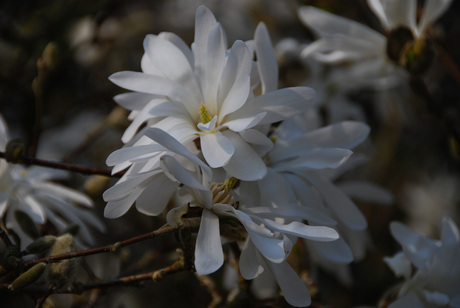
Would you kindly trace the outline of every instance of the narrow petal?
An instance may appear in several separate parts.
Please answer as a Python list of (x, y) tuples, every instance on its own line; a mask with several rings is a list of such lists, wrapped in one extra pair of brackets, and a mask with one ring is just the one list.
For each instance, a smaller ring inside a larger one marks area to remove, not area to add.
[(264, 94), (276, 90), (278, 87), (278, 66), (274, 49), (271, 43), (267, 28), (262, 21), (256, 28), (254, 42), (255, 40), (255, 50), (257, 57), (257, 65), (260, 75), (262, 86), (262, 93)]
[(303, 176), (308, 179), (321, 194), (329, 208), (333, 210), (337, 216), (339, 220), (343, 222), (348, 227), (354, 230), (363, 230), (367, 228), (367, 224), (366, 219), (362, 213), (350, 199), (350, 198), (328, 181), (323, 179), (315, 174), (309, 172), (308, 175), (304, 172)]
[(411, 275), (412, 270), (410, 261), (403, 252), (399, 252), (392, 257), (383, 257), (385, 262), (391, 269), (397, 277), (403, 277), (407, 280), (409, 280)]
[(219, 120), (221, 121), (228, 114), (240, 108), (245, 104), (248, 98), (251, 86), (250, 81), (250, 76), (252, 65), (252, 61), (251, 56), (247, 47), (242, 41), (236, 41), (230, 50), (222, 75), (218, 96), (219, 96), (218, 101), (222, 105), (218, 106)]
[(211, 171), (209, 167), (197, 157), (186, 148), (179, 142), (170, 135), (162, 130), (157, 128), (148, 128), (145, 132), (146, 136), (157, 142), (169, 150), (186, 158), (203, 168), (206, 173), (211, 174)]
[(284, 297), (289, 304), (295, 307), (303, 307), (311, 305), (311, 297), (309, 291), (307, 287), (297, 274), (287, 262), (283, 262), (278, 264), (274, 263), (268, 263), (279, 285)]
[(418, 35), (422, 35), (426, 32), (426, 28), (431, 24), (432, 24), (441, 16), (445, 13), (451, 4), (453, 0), (426, 0), (424, 7), (423, 14), (419, 22), (418, 29)]
[(295, 159), (285, 163), (280, 163), (278, 168), (275, 164), (272, 169), (279, 171), (283, 171), (295, 169), (299, 170), (303, 168), (311, 169), (315, 169), (336, 168), (347, 161), (347, 159), (351, 156), (353, 152), (349, 150), (345, 149), (324, 148), (320, 148), (306, 153)]
[(416, 0), (407, 0), (403, 1), (397, 0), (368, 0), (368, 4), (380, 20), (384, 28), (388, 31), (396, 28), (400, 26), (405, 26), (412, 30), (415, 30), (416, 6)]
[(313, 89), (305, 87), (296, 87), (292, 88), (286, 88), (270, 92), (266, 94), (257, 97), (247, 102), (243, 107), (227, 116), (227, 121), (253, 116), (261, 112), (266, 111), (267, 115), (263, 118), (259, 124), (269, 124), (286, 119), (287, 118), (304, 111), (309, 107), (313, 106), (315, 94)]
[(239, 261), (239, 267), (242, 277), (247, 280), (251, 280), (259, 276), (264, 270), (264, 269), (261, 265), (257, 256), (257, 252), (256, 248), (252, 242), (252, 241), (248, 239), (245, 246), (242, 250)]
[(130, 93), (125, 93), (117, 95), (113, 98), (115, 102), (121, 106), (122, 107), (129, 110), (142, 110), (151, 100), (156, 98), (160, 98), (160, 96), (156, 96), (151, 94), (140, 93), (134, 92), (128, 92)]
[(361, 122), (349, 121), (344, 121), (339, 123), (320, 128), (308, 133), (303, 137), (296, 139), (299, 143), (304, 142), (309, 142), (321, 147), (329, 147), (351, 149), (363, 142), (367, 137), (370, 131), (369, 126)]
[(167, 96), (174, 100), (182, 102), (187, 102), (191, 95), (189, 91), (180, 84), (170, 79), (158, 76), (138, 72), (122, 71), (111, 75), (109, 78), (113, 83), (123, 88), (143, 93)]
[(289, 234), (311, 240), (325, 242), (336, 241), (339, 237), (339, 235), (335, 229), (329, 227), (319, 226), (310, 226), (297, 221), (292, 222), (288, 224), (284, 225), (268, 219), (262, 219), (263, 223), (268, 227), (286, 234)]
[(337, 187), (343, 191), (349, 196), (353, 199), (355, 199), (366, 202), (371, 202), (379, 204), (386, 205), (393, 203), (394, 199), (392, 194), (388, 190), (368, 182), (356, 181), (348, 181), (343, 183), (337, 184)]
[(170, 173), (176, 180), (190, 188), (201, 190), (209, 190), (206, 188), (187, 170), (173, 157), (168, 155), (161, 156), (161, 162), (162, 168), (165, 174)]
[(200, 226), (197, 237), (195, 251), (195, 269), (199, 275), (206, 275), (217, 271), (223, 264), (224, 258), (219, 229), (219, 218), (210, 211), (205, 209), (202, 214)]
[(360, 40), (371, 42), (380, 46), (385, 46), (385, 37), (379, 33), (364, 25), (346, 18), (335, 15), (314, 7), (309, 6), (299, 8), (298, 12), (300, 20), (308, 27), (312, 29), (320, 37), (340, 34), (348, 37), (362, 39)]
[(319, 242), (313, 241), (311, 243), (321, 257), (326, 259), (327, 261), (338, 264), (349, 264), (354, 260), (352, 251), (342, 237), (337, 240), (332, 242)]
[(160, 151), (167, 150), (162, 145), (158, 144), (151, 144), (149, 145), (135, 146), (122, 148), (111, 153), (108, 157), (105, 163), (109, 166), (113, 166), (124, 162), (129, 161), (144, 155), (149, 157), (154, 155)]

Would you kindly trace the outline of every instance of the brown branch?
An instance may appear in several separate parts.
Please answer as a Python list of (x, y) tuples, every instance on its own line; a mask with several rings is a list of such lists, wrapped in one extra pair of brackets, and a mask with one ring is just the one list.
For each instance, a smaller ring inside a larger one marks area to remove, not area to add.
[(48, 263), (54, 263), (62, 260), (85, 256), (102, 253), (109, 252), (113, 252), (122, 247), (130, 245), (147, 239), (160, 237), (169, 235), (171, 233), (177, 230), (182, 226), (179, 225), (171, 226), (165, 225), (157, 230), (135, 237), (109, 245), (104, 246), (80, 251), (64, 253), (56, 255), (28, 261), (24, 263), (24, 267), (27, 268), (32, 266), (41, 262)]
[(99, 168), (93, 168), (78, 166), (66, 163), (57, 162), (40, 159), (35, 158), (22, 155), (16, 159), (12, 160), (8, 159), (7, 155), (3, 152), (0, 152), (0, 158), (6, 159), (9, 162), (14, 164), (21, 163), (19, 164), (34, 165), (65, 170), (76, 172), (87, 175), (92, 175), (96, 174), (111, 177), (120, 177), (120, 175), (111, 175), (111, 170)]

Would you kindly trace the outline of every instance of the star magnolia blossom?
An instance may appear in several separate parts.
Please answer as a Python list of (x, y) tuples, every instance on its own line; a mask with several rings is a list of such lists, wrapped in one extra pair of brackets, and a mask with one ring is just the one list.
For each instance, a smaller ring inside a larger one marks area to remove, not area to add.
[[(29, 220), (37, 226), (49, 222), (61, 233), (67, 229), (71, 223), (79, 226), (77, 239), (78, 245), (94, 244), (94, 240), (89, 227), (93, 227), (103, 232), (106, 226), (91, 212), (86, 209), (93, 207), (92, 199), (79, 192), (49, 181), (63, 178), (63, 172), (34, 166), (26, 168), (20, 165), (12, 165), (3, 160), (0, 163), (0, 218), (6, 222), (6, 228), (14, 231), (21, 238), (21, 247), (25, 247), (34, 239), (27, 229)], [(0, 116), (0, 151), (5, 151), (8, 133), (4, 120)], [(25, 216), (29, 217), (28, 221), (24, 221)], [(86, 208), (77, 207), (77, 203)]]
[[(399, 291), (397, 300), (390, 305), (389, 308), (395, 308), (412, 307), (416, 308), (447, 307), (460, 307), (460, 237), (458, 229), (454, 222), (449, 218), (444, 218), (442, 222), (441, 233), (441, 241), (436, 241), (430, 238), (419, 235), (401, 223), (395, 222), (391, 224), (391, 232), (394, 237), (402, 247), (403, 251), (390, 258), (388, 257), (384, 259), (397, 276), (403, 276), (405, 281)], [(415, 271), (413, 274), (413, 267)]]
[[(245, 43), (237, 40), (228, 51), (223, 29), (206, 7), (200, 6), (196, 12), (195, 39), (190, 50), (182, 40), (172, 33), (162, 33), (158, 35), (148, 35), (144, 42), (145, 53), (141, 61), (142, 72), (119, 72), (109, 77), (111, 81), (122, 87), (137, 92), (125, 94), (116, 98), (118, 103), (135, 111), (132, 115), (133, 123), (124, 136), (124, 141), (130, 141), (141, 124), (146, 122), (149, 126), (162, 129), (185, 145), (189, 144), (198, 139), (201, 151), (207, 163), (213, 168), (223, 167), (230, 175), (240, 179), (253, 180), (262, 178), (266, 173), (266, 168), (261, 158), (249, 144), (266, 142), (267, 137), (257, 131), (256, 126), (277, 122), (302, 111), (310, 105), (314, 95), (314, 90), (304, 87), (290, 88), (268, 91), (273, 88), (273, 81), (261, 76), (263, 95), (256, 96), (251, 90), (251, 75), (254, 65), (250, 51)], [(271, 61), (265, 61), (266, 48), (272, 48), (263, 25), (256, 30), (255, 45), (260, 57), (257, 62), (258, 71), (263, 72), (263, 76), (267, 76), (274, 65)], [(147, 142), (145, 138), (139, 138), (133, 145), (143, 145)], [(129, 162), (122, 166), (127, 167)]]
[[(327, 63), (335, 63), (349, 61), (355, 62), (349, 73), (353, 75), (360, 74), (364, 83), (368, 85), (370, 79), (376, 87), (390, 87), (396, 85), (407, 74), (395, 62), (400, 64), (399, 59), (403, 46), (390, 59), (388, 54), (392, 38), (387, 39), (384, 35), (366, 26), (348, 19), (334, 15), (313, 7), (300, 7), (299, 16), (302, 22), (311, 29), (320, 38), (302, 50), (302, 56), (307, 57), (314, 55), (317, 60)], [(449, 7), (451, 0), (427, 0), (424, 5), (423, 14), (417, 25), (416, 16), (417, 0), (402, 1), (394, 0), (368, 0), (368, 5), (379, 19), (384, 29), (388, 33), (397, 29), (407, 29), (410, 33), (406, 39), (415, 42), (425, 37), (428, 26), (436, 21)], [(406, 44), (406, 41), (400, 43)]]
[[(249, 279), (254, 279), (265, 269), (271, 270), (279, 283), (288, 302), (295, 306), (303, 306), (311, 304), (308, 290), (295, 273), (285, 261), (298, 237), (315, 241), (326, 242), (338, 240), (339, 236), (334, 229), (323, 226), (311, 226), (295, 221), (291, 221), (291, 217), (282, 215), (282, 211), (265, 211), (261, 214), (256, 211), (247, 210), (243, 204), (236, 205), (233, 199), (231, 188), (236, 181), (231, 179), (222, 184), (210, 182), (212, 174), (209, 168), (191, 172), (183, 167), (174, 157), (164, 154), (161, 158), (166, 174), (184, 185), (181, 191), (180, 203), (188, 203), (175, 208), (169, 212), (167, 217), (168, 223), (172, 225), (183, 222), (180, 217), (191, 208), (197, 208), (202, 210), (200, 224), (195, 247), (195, 268), (198, 274), (203, 275), (213, 273), (223, 265), (224, 259), (221, 240), (220, 227), (222, 217), (230, 217), (241, 224), (249, 236), (248, 242), (243, 250), (240, 260), (240, 267), (243, 277)], [(187, 151), (184, 146), (181, 151), (182, 153)]]

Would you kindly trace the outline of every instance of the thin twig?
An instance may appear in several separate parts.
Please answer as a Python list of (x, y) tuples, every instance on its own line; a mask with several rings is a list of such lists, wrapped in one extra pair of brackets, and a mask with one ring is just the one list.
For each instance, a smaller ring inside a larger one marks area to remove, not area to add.
[[(122, 175), (111, 175), (111, 170), (99, 168), (94, 168), (78, 166), (66, 163), (57, 162), (40, 159), (35, 158), (22, 155), (16, 160), (12, 161), (8, 160), (12, 164), (19, 163), (29, 165), (34, 165), (46, 167), (71, 171), (76, 172), (87, 175), (96, 175), (94, 174), (101, 175), (111, 177), (119, 177)], [(0, 158), (7, 159), (6, 155), (4, 152), (0, 152)]]
[(33, 260), (24, 263), (24, 267), (27, 268), (41, 262), (48, 263), (54, 263), (62, 260), (85, 256), (102, 253), (109, 252), (113, 252), (122, 247), (130, 245), (147, 239), (160, 237), (168, 235), (173, 232), (177, 230), (182, 226), (178, 225), (172, 226), (166, 225), (154, 231), (135, 237), (109, 245), (104, 246), (80, 251), (72, 252), (65, 253)]

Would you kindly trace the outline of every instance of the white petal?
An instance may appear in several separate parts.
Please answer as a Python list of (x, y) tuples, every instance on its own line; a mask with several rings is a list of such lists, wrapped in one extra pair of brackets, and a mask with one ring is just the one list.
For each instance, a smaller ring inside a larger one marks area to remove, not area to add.
[(204, 191), (209, 189), (206, 188), (187, 170), (173, 157), (168, 155), (161, 156), (162, 167), (165, 173), (170, 172), (175, 179), (188, 187), (195, 189), (202, 190)]
[(350, 248), (343, 239), (342, 237), (337, 240), (332, 242), (318, 242), (314, 241), (310, 243), (314, 246), (320, 256), (330, 262), (337, 264), (348, 264), (354, 260), (352, 252)]
[(144, 189), (144, 187), (136, 187), (133, 192), (129, 194), (126, 198), (108, 202), (104, 210), (104, 217), (111, 219), (113, 218), (117, 218), (123, 215), (127, 212)]
[(403, 277), (407, 280), (409, 280), (411, 275), (412, 270), (411, 267), (411, 263), (410, 261), (403, 252), (399, 252), (392, 257), (384, 257), (384, 259), (383, 259), (392, 270), (397, 277)]
[(226, 48), (223, 36), (223, 30), (218, 22), (211, 30), (209, 34), (207, 45), (208, 50), (207, 51), (205, 79), (202, 84), (205, 105), (211, 114), (217, 114), (217, 96), (218, 86), (220, 82), (225, 63), (225, 56)]
[(168, 96), (173, 100), (176, 100), (182, 102), (187, 102), (190, 97), (193, 96), (189, 91), (180, 84), (172, 80), (162, 77), (138, 72), (122, 71), (111, 75), (109, 78), (113, 83), (123, 88), (144, 93)]
[(89, 207), (93, 206), (93, 201), (89, 197), (84, 194), (66, 187), (55, 183), (36, 182), (32, 185), (42, 193), (44, 192), (54, 194), (63, 198), (67, 200), (75, 202), (85, 206)]
[(205, 124), (200, 122), (200, 123), (197, 124), (197, 128), (205, 132), (208, 132), (215, 128), (217, 120), (217, 116), (214, 116), (212, 120), (210, 122), (206, 123)]
[(153, 173), (145, 173), (129, 178), (125, 177), (121, 179), (112, 187), (107, 190), (103, 193), (103, 197), (105, 201), (114, 201), (125, 198), (127, 194), (130, 194), (134, 190), (147, 181), (155, 174)]
[(267, 93), (276, 90), (278, 87), (278, 66), (275, 53), (272, 45), (270, 39), (267, 28), (262, 21), (256, 28), (254, 42), (255, 40), (255, 48), (257, 59), (257, 65), (260, 75), (262, 86), (262, 94)]
[(262, 179), (267, 174), (267, 168), (259, 154), (246, 143), (237, 133), (230, 131), (225, 131), (224, 134), (233, 145), (235, 149), (235, 152), (228, 163), (224, 167), (228, 174), (242, 180), (250, 181)]
[(144, 190), (139, 196), (136, 200), (136, 209), (140, 212), (146, 215), (156, 216), (162, 213), (172, 196), (175, 191), (177, 190), (178, 184), (171, 182), (166, 176), (162, 174), (158, 174)]
[(416, 8), (416, 0), (407, 0), (403, 1), (397, 0), (368, 0), (368, 4), (380, 20), (385, 30), (389, 31), (398, 27), (403, 26), (407, 27), (412, 30), (416, 29), (415, 28)]
[(30, 195), (26, 195), (24, 199), (24, 204), (21, 203), (19, 208), (25, 211), (30, 218), (35, 222), (41, 224), (45, 222), (46, 220), (45, 214), (43, 208), (42, 210), (42, 206), (39, 201)]
[(301, 7), (298, 11), (300, 19), (306, 26), (314, 30), (315, 33), (320, 36), (328, 36), (340, 34), (348, 37), (355, 38), (375, 44), (384, 48), (386, 40), (384, 36), (368, 27), (352, 20), (334, 15), (323, 10), (313, 7)]
[(367, 137), (370, 131), (369, 126), (361, 122), (349, 121), (344, 121), (339, 123), (327, 126), (313, 131), (306, 134), (304, 137), (298, 138), (298, 142), (311, 142), (317, 146), (324, 147), (342, 148), (351, 149), (363, 142)]
[(262, 112), (255, 115), (247, 116), (243, 116), (238, 118), (226, 120), (225, 125), (231, 130), (236, 132), (240, 132), (254, 127), (260, 123), (265, 116), (266, 116), (267, 112)]
[(437, 19), (445, 13), (451, 4), (453, 0), (426, 0), (424, 7), (423, 14), (419, 22), (418, 29), (419, 35), (423, 35), (429, 25), (434, 23)]
[(315, 241), (328, 242), (337, 240), (339, 237), (339, 235), (335, 229), (323, 226), (313, 226), (307, 225), (297, 221), (292, 222), (286, 225), (277, 223), (274, 221), (267, 219), (262, 219), (263, 223), (268, 227), (275, 230), (279, 231), (283, 233), (292, 235)]
[(259, 276), (264, 270), (259, 261), (257, 257), (257, 252), (256, 248), (252, 242), (252, 241), (248, 239), (245, 246), (242, 250), (239, 261), (239, 267), (242, 277), (247, 280), (251, 280)]
[(216, 271), (223, 265), (224, 258), (220, 236), (219, 223), (219, 218), (209, 210), (204, 209), (202, 214), (200, 226), (197, 237), (195, 251), (195, 269), (199, 275), (206, 275)]
[(146, 52), (155, 66), (162, 71), (163, 75), (171, 79), (180, 84), (188, 90), (191, 95), (188, 97), (187, 104), (194, 104), (198, 105), (202, 100), (200, 88), (197, 80), (192, 69), (191, 64), (187, 58), (178, 47), (171, 42), (154, 35), (147, 35), (144, 41), (144, 48)]
[(183, 54), (186, 57), (192, 68), (194, 67), (194, 59), (193, 54), (189, 47), (187, 45), (180, 37), (173, 33), (169, 32), (161, 32), (158, 36), (163, 39), (167, 40), (174, 44)]
[(110, 154), (106, 161), (107, 166), (112, 166), (117, 165), (124, 162), (130, 161), (141, 156), (145, 156), (150, 157), (157, 154), (159, 153), (157, 152), (166, 150), (162, 145), (158, 144), (149, 144), (151, 145), (146, 145), (129, 147), (125, 147), (115, 151)]
[(336, 214), (339, 220), (343, 222), (348, 227), (354, 230), (363, 230), (367, 228), (367, 224), (366, 219), (362, 213), (350, 199), (350, 198), (328, 181), (323, 179), (315, 174), (308, 172), (303, 174), (314, 186), (320, 192), (326, 203)]
[(355, 199), (366, 202), (369, 202), (386, 205), (393, 203), (394, 199), (390, 191), (378, 186), (368, 182), (356, 181), (348, 181), (343, 183), (337, 184), (337, 186), (349, 196), (353, 199)]
[(291, 305), (297, 307), (303, 307), (311, 305), (311, 299), (309, 291), (307, 287), (287, 262), (283, 262), (278, 264), (274, 263), (268, 263), (280, 287), (287, 302)]
[(130, 110), (142, 110), (151, 100), (157, 98), (161, 98), (154, 95), (150, 94), (131, 92), (127, 93), (125, 93), (117, 95), (113, 98), (117, 104), (118, 104), (124, 108)]
[(201, 78), (201, 85), (203, 85), (205, 75), (205, 71), (207, 56), (208, 41), (209, 33), (214, 25), (216, 24), (216, 20), (214, 16), (210, 10), (206, 7), (202, 5), (198, 8), (196, 12), (195, 23), (195, 31), (194, 42), (192, 48), (194, 54), (195, 64), (195, 69)]
[(269, 124), (280, 121), (306, 110), (309, 107), (313, 106), (315, 94), (313, 89), (305, 87), (295, 87), (293, 88), (286, 88), (270, 92), (248, 101), (243, 107), (227, 116), (227, 121), (253, 116), (261, 112), (266, 111), (267, 115), (263, 118), (259, 124)]
[(273, 169), (277, 171), (283, 171), (295, 169), (300, 171), (302, 168), (315, 169), (336, 168), (347, 161), (347, 159), (351, 156), (353, 152), (349, 150), (345, 149), (320, 148), (306, 153), (295, 159), (284, 163), (274, 164)]
[(251, 85), (250, 82), (250, 75), (252, 64), (252, 60), (248, 49), (244, 43), (240, 41), (236, 41), (230, 50), (224, 69), (218, 94), (219, 96), (218, 102), (221, 102), (221, 106), (218, 106), (219, 112), (219, 120), (221, 121), (228, 114), (237, 110), (247, 102)]
[(388, 308), (408, 308), (406, 307), (415, 308), (427, 308), (420, 298), (419, 297), (414, 291), (410, 292), (389, 305)]
[(157, 142), (169, 150), (186, 158), (203, 168), (206, 173), (211, 174), (210, 168), (197, 157), (186, 148), (179, 142), (170, 135), (162, 130), (157, 128), (148, 128), (145, 132), (145, 136), (146, 136)]
[(218, 168), (223, 166), (227, 164), (231, 158), (235, 151), (235, 147), (231, 141), (225, 136), (221, 132), (217, 131), (218, 132), (201, 134), (200, 137), (201, 147), (203, 155), (205, 158), (207, 163), (213, 168)]

